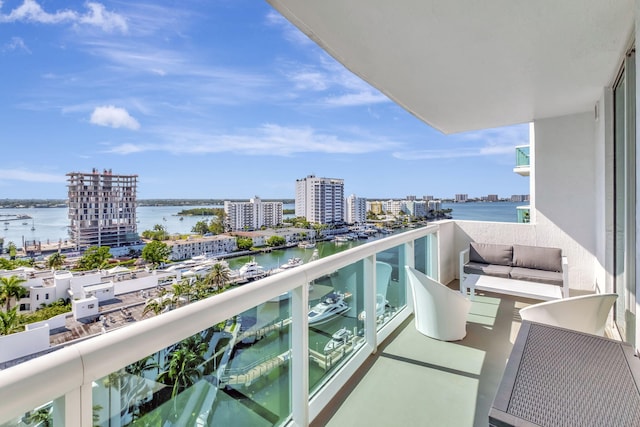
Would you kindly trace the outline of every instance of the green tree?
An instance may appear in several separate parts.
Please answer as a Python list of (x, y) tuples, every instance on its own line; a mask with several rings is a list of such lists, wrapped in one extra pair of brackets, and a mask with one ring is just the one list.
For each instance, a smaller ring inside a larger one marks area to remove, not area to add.
[(211, 287), (217, 290), (222, 290), (228, 284), (230, 280), (231, 272), (229, 268), (225, 265), (218, 262), (212, 266), (211, 270), (205, 278), (205, 282)]
[(155, 298), (147, 301), (143, 309), (142, 314), (143, 318), (147, 313), (153, 312), (156, 315), (160, 315), (167, 306), (171, 305), (172, 301), (170, 299), (166, 299), (161, 297)]
[(215, 234), (221, 234), (225, 232), (226, 228), (226, 220), (227, 216), (224, 209), (218, 208), (214, 209), (215, 215), (211, 222), (209, 226), (209, 231)]
[(161, 263), (167, 261), (171, 253), (171, 248), (163, 242), (155, 240), (147, 244), (146, 244), (142, 251), (141, 257), (146, 261), (152, 263), (155, 268)]
[(175, 350), (168, 355), (168, 362), (167, 370), (161, 373), (158, 377), (158, 381), (167, 384), (172, 384), (172, 393), (171, 397), (175, 399), (177, 394), (191, 386), (202, 377), (202, 371), (200, 367), (205, 362), (204, 355), (207, 349), (207, 344), (203, 342), (200, 335), (195, 335), (186, 339), (179, 343)]
[(10, 260), (15, 260), (17, 253), (17, 248), (15, 244), (15, 243), (10, 241), (7, 245), (7, 250), (10, 256)]
[(110, 251), (110, 247), (106, 246), (92, 246), (86, 250), (81, 258), (78, 262), (78, 270), (90, 270), (102, 268), (107, 265), (108, 261), (111, 257)]
[(286, 244), (286, 240), (284, 237), (275, 235), (270, 237), (269, 237), (266, 242), (268, 246), (273, 247), (282, 246)]
[(199, 221), (192, 227), (191, 231), (195, 233), (203, 235), (209, 233), (209, 227), (206, 221)]
[(51, 412), (52, 408), (51, 406), (47, 406), (29, 414), (27, 418), (28, 423), (31, 424), (42, 427), (49, 427), (53, 425), (53, 420)]
[(236, 237), (236, 243), (239, 250), (248, 250), (252, 248), (253, 246), (253, 241), (251, 238), (241, 237)]
[(0, 335), (8, 335), (17, 332), (21, 329), (20, 324), (20, 317), (17, 313), (17, 307), (13, 307), (13, 308), (7, 311), (0, 311)]
[(18, 276), (13, 275), (8, 277), (0, 277), (0, 302), (6, 304), (6, 311), (9, 311), (11, 303), (12, 298), (18, 300), (28, 294), (28, 292), (21, 284), (26, 281)]
[(167, 240), (169, 238), (169, 234), (164, 226), (160, 224), (155, 224), (152, 230), (147, 230), (143, 231), (142, 236), (147, 239), (161, 241)]
[(47, 265), (48, 267), (53, 269), (57, 269), (63, 266), (66, 258), (67, 257), (59, 252), (56, 252), (49, 256), (47, 260)]

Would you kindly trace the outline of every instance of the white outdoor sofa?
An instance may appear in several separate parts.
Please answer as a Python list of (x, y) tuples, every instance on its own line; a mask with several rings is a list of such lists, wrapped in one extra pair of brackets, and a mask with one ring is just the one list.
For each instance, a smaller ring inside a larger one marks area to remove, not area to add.
[(468, 291), (472, 298), (475, 294), (475, 290), (480, 290), (541, 300), (552, 300), (565, 298), (569, 297), (568, 270), (568, 261), (559, 248), (555, 248), (519, 245), (508, 245), (471, 242), (470, 247), (460, 253), (460, 291), (466, 295)]

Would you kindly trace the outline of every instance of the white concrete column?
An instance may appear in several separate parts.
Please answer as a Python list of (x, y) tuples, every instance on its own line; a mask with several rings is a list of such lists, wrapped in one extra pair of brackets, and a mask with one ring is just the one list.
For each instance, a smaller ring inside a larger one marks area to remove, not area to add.
[(307, 283), (292, 290), (291, 309), (292, 314), (291, 337), (292, 354), (291, 357), (291, 388), (292, 416), (294, 425), (302, 427), (309, 425), (309, 357), (308, 353), (309, 345), (308, 313), (309, 299), (308, 284)]

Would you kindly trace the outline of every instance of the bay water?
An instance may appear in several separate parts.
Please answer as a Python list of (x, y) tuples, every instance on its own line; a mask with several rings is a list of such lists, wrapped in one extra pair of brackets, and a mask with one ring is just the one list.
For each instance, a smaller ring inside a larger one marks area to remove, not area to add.
[[(68, 207), (59, 208), (19, 208), (15, 209), (5, 208), (0, 209), (0, 237), (4, 238), (5, 243), (14, 242), (18, 247), (22, 247), (23, 241), (39, 241), (43, 243), (54, 243), (62, 240), (63, 242), (69, 238), (68, 229), (70, 222), (68, 218)], [(182, 234), (191, 232), (192, 227), (199, 221), (210, 221), (213, 217), (193, 216), (181, 216), (177, 214), (182, 210), (201, 207), (206, 208), (222, 208), (223, 206), (143, 206), (137, 208), (138, 232), (151, 229), (157, 224), (163, 225), (170, 234)], [(453, 209), (452, 215), (453, 219), (507, 222), (517, 222), (516, 207), (527, 203), (499, 202), (468, 202), (466, 203), (443, 203), (442, 207)], [(6, 221), (7, 217), (17, 215), (29, 215), (31, 219)], [(294, 204), (286, 204), (283, 209), (294, 209)]]

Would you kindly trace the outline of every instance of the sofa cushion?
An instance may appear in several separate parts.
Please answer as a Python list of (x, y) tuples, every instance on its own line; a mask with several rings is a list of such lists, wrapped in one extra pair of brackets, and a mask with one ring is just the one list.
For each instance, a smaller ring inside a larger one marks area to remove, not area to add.
[(562, 256), (561, 249), (556, 248), (540, 247), (517, 245), (513, 245), (513, 266), (518, 267), (557, 272), (562, 272)]
[(520, 267), (512, 267), (510, 274), (510, 278), (513, 279), (530, 281), (540, 283), (545, 283), (555, 285), (562, 287), (563, 285), (563, 275), (561, 272), (557, 272), (545, 270), (524, 268)]
[(505, 245), (471, 242), (470, 244), (469, 261), (484, 264), (491, 264), (507, 266), (512, 266), (512, 261), (513, 251), (511, 245)]
[(511, 268), (510, 266), (472, 262), (470, 262), (464, 265), (464, 272), (468, 274), (489, 275), (497, 277), (508, 278)]

